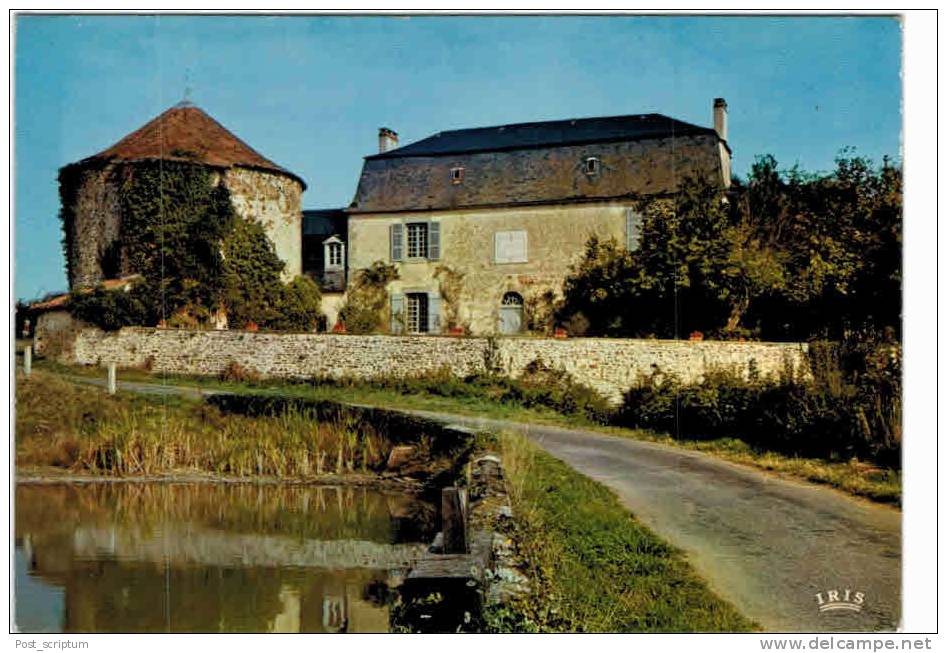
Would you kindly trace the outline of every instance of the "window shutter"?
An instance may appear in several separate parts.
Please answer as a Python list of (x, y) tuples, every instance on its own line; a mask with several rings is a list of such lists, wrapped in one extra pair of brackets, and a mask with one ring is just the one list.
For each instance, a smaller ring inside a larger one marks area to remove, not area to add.
[(398, 294), (392, 294), (390, 300), (390, 332), (393, 334), (401, 334), (404, 329), (404, 295)]
[(399, 261), (403, 260), (404, 250), (404, 230), (403, 225), (399, 223), (390, 225), (390, 253), (392, 261)]
[(433, 260), (439, 260), (440, 256), (440, 224), (437, 222), (428, 222), (428, 259)]
[(441, 299), (437, 293), (428, 293), (428, 331), (431, 333), (440, 333), (441, 329), (440, 324), (440, 307)]
[(639, 249), (641, 237), (641, 226), (642, 218), (633, 208), (626, 211), (626, 249), (633, 252)]

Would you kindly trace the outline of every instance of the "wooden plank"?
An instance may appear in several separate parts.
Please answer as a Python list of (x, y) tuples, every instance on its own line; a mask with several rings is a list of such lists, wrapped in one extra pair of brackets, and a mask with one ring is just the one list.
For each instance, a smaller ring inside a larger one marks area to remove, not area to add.
[(442, 489), (442, 500), (441, 504), (442, 514), (443, 554), (467, 553), (469, 549), (467, 538), (467, 493), (465, 488), (449, 487)]

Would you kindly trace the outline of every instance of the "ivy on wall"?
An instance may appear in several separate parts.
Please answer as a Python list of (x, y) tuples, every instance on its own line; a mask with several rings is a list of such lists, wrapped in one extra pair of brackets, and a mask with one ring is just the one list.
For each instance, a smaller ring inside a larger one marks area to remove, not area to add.
[(387, 284), (399, 278), (397, 266), (375, 261), (370, 267), (357, 272), (346, 294), (346, 300), (339, 312), (339, 319), (348, 333), (359, 334), (381, 333), (387, 330), (388, 305)]
[[(301, 277), (284, 286), (281, 279), (284, 266), (259, 222), (241, 219), (234, 211), (228, 188), (212, 179), (212, 172), (203, 166), (186, 162), (153, 161), (123, 168), (120, 189), (121, 224), (120, 251), (107, 251), (109, 267), (133, 271), (142, 277), (127, 293), (97, 291), (73, 293), (72, 301), (75, 316), (109, 329), (130, 325), (153, 324), (162, 319), (173, 325), (200, 327), (211, 322), (219, 308), (226, 310), (229, 326), (239, 328), (251, 323), (263, 328), (310, 331), (322, 322), (320, 291), (313, 281)], [(62, 190), (64, 230), (69, 238), (69, 220), (74, 220), (75, 187)], [(70, 248), (76, 244), (67, 243), (67, 261)]]

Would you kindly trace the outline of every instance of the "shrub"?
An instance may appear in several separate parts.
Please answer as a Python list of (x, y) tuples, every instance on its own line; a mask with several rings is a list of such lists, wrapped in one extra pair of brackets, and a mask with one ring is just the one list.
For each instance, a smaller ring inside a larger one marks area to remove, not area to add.
[(256, 382), (261, 378), (259, 373), (252, 369), (246, 367), (235, 361), (231, 361), (220, 375), (221, 380), (235, 382)]
[(900, 354), (886, 346), (815, 345), (812, 349), (813, 379), (801, 381), (788, 372), (782, 379), (766, 380), (751, 375), (748, 379), (728, 371), (709, 372), (699, 383), (683, 383), (674, 376), (657, 373), (642, 378), (626, 394), (616, 421), (625, 426), (665, 431), (680, 439), (709, 439), (737, 437), (755, 447), (795, 455), (833, 459), (862, 458), (893, 467), (900, 467)]
[(369, 334), (387, 331), (385, 320), (387, 313), (387, 284), (398, 278), (397, 267), (376, 260), (369, 268), (358, 271), (346, 294), (346, 301), (339, 313), (339, 320), (344, 324), (346, 332), (354, 334)]

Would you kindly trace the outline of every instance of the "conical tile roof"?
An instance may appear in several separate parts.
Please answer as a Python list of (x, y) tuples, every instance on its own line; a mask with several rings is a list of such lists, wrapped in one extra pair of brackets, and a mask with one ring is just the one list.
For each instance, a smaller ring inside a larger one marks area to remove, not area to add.
[(167, 110), (137, 130), (129, 134), (110, 147), (84, 160), (106, 160), (135, 161), (146, 160), (197, 161), (210, 166), (224, 168), (239, 166), (284, 174), (297, 180), (305, 187), (305, 182), (298, 176), (267, 159), (237, 137), (201, 109), (188, 103), (181, 103)]

